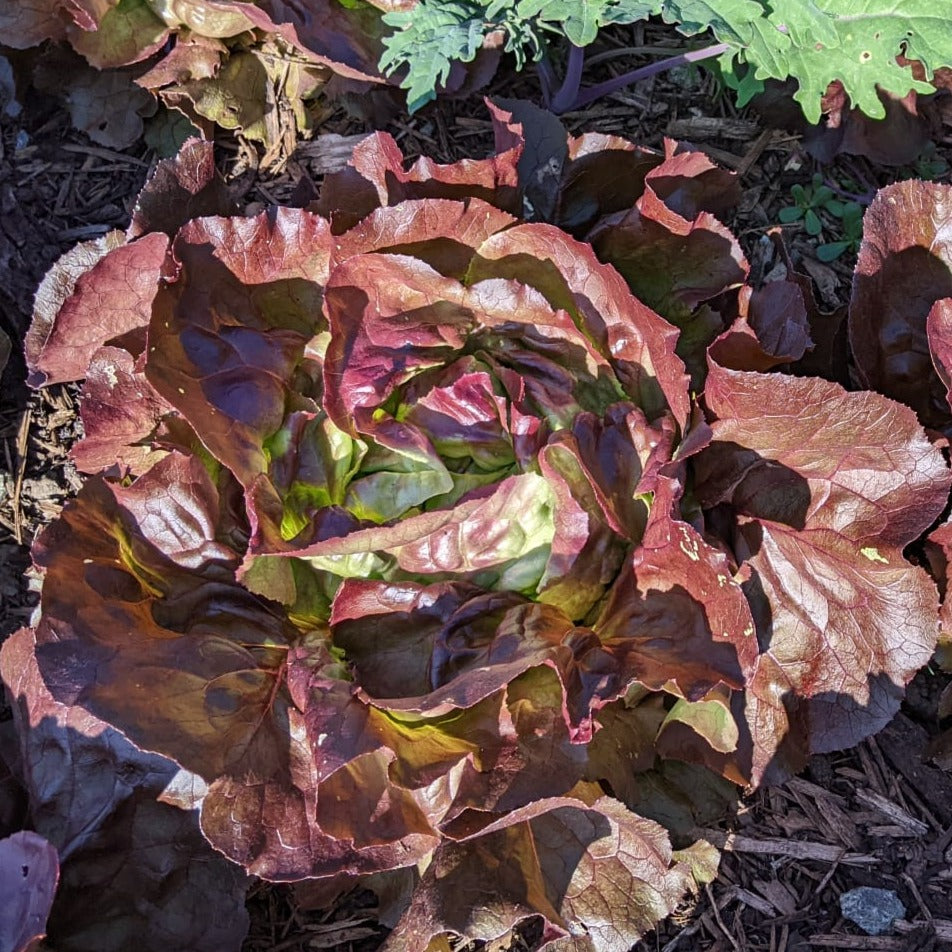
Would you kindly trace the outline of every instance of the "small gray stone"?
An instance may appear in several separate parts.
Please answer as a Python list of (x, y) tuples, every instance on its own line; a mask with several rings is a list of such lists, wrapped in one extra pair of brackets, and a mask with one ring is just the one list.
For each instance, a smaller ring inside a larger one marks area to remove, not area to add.
[(905, 917), (906, 909), (898, 896), (894, 891), (871, 887), (860, 887), (841, 894), (839, 901), (842, 914), (870, 935), (881, 935), (890, 931), (894, 921)]

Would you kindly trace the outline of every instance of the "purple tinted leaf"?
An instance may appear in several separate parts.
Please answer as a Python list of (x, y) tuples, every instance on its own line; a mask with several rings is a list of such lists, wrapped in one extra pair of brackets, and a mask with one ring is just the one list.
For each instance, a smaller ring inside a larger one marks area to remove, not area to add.
[(933, 575), (937, 580), (942, 601), (939, 618), (940, 626), (939, 640), (937, 650), (937, 660), (944, 670), (952, 672), (952, 601), (949, 597), (949, 578), (952, 561), (952, 521), (947, 519), (929, 535), (926, 549)]
[(933, 366), (946, 390), (945, 397), (946, 401), (952, 409), (952, 298), (943, 298), (936, 301), (928, 313), (926, 324), (926, 330)]
[(757, 648), (749, 609), (724, 554), (707, 544), (694, 528), (677, 517), (677, 491), (669, 479), (660, 480), (643, 540), (613, 586), (594, 626), (604, 646), (619, 662), (625, 674), (625, 685), (635, 682), (658, 691), (671, 681), (686, 698), (698, 700), (719, 683), (736, 689), (743, 686), (756, 658)]
[[(231, 952), (239, 947), (249, 924), (244, 908), (246, 877), (207, 845), (198, 828), (196, 812), (163, 803), (164, 791), (174, 783), (202, 787), (202, 783), (162, 757), (141, 752), (113, 729), (83, 709), (55, 702), (41, 679), (31, 633), (23, 629), (6, 642), (0, 655), (0, 669), (13, 701), (34, 825), (59, 851), (62, 867), (59, 889), (50, 918), (50, 934), (57, 947), (72, 952), (123, 952), (133, 941), (146, 952), (173, 947), (207, 948), (216, 952)], [(88, 903), (90, 888), (97, 890), (98, 902)]]
[(34, 943), (45, 936), (47, 920), (56, 889), (59, 873), (57, 851), (42, 836), (25, 830), (0, 841), (0, 940), (0, 948), (14, 952), (25, 952), (36, 947)]
[(504, 385), (512, 402), (527, 416), (544, 418), (554, 426), (566, 425), (580, 409), (601, 409), (620, 398), (620, 389), (608, 361), (562, 310), (554, 310), (551, 304), (530, 286), (507, 280), (482, 280), (467, 287), (408, 256), (367, 254), (349, 259), (335, 269), (326, 289), (326, 307), (332, 338), (326, 357), (325, 407), (340, 429), (358, 430), (380, 441), (382, 427), (377, 409), (400, 387), (425, 370), (444, 366), (465, 350), (473, 351)]
[(195, 427), (208, 449), (246, 485), (267, 469), (264, 441), (282, 426), (297, 370), (304, 360), (306, 343), (324, 326), (320, 311), (330, 252), (330, 232), (324, 219), (295, 209), (280, 209), (273, 216), (265, 213), (251, 219), (213, 218), (192, 222), (180, 231), (173, 247), (179, 269), (175, 279), (160, 290), (153, 310), (146, 375), (151, 385)]
[(460, 584), (443, 583), (427, 586), (411, 583), (386, 583), (368, 580), (346, 579), (335, 597), (331, 621), (334, 643), (343, 649), (355, 667), (360, 685), (371, 697), (382, 698), (412, 697), (426, 694), (431, 690), (430, 667), (434, 642), (443, 626), (460, 606), (479, 592), (477, 588)]
[(740, 202), (741, 192), (737, 174), (717, 167), (702, 151), (692, 151), (670, 139), (664, 139), (665, 160), (647, 174), (645, 184), (669, 209), (683, 219), (692, 220), (705, 212), (715, 216), (721, 216), (731, 211)]
[(683, 363), (674, 355), (675, 329), (631, 295), (617, 271), (598, 262), (588, 245), (575, 241), (551, 225), (518, 225), (489, 239), (479, 249), (469, 275), (470, 282), (491, 278), (515, 279), (541, 292), (553, 306), (565, 309), (603, 355), (609, 358), (627, 396), (634, 400), (651, 420), (669, 408), (682, 427), (689, 413)]
[(516, 222), (511, 215), (477, 199), (461, 202), (432, 198), (417, 200), (405, 200), (395, 207), (376, 208), (352, 228), (340, 236), (335, 248), (335, 260), (343, 261), (355, 255), (371, 253), (407, 254), (425, 262), (445, 276), (463, 280), (476, 251), (489, 237)]
[[(274, 878), (332, 875), (343, 870), (366, 873), (415, 863), (435, 845), (435, 834), (398, 828), (364, 849), (322, 833), (313, 817), (318, 778), (311, 767), (316, 736), (309, 738), (286, 686), (300, 683), (296, 665), (311, 669), (308, 659), (320, 651), (291, 652), (300, 635), (278, 611), (234, 582), (235, 552), (219, 540), (231, 533), (222, 501), (200, 463), (172, 453), (126, 489), (91, 480), (53, 529), (38, 542), (35, 555), (56, 598), (48, 598), (37, 633), (44, 679), (59, 700), (80, 704), (117, 727), (145, 749), (161, 751), (210, 782), (202, 807), (202, 828), (214, 845), (255, 873)], [(348, 769), (368, 784), (386, 783), (387, 765), (394, 758), (370, 738), (361, 762)], [(333, 685), (338, 705), (350, 704), (350, 683), (338, 679)], [(419, 813), (410, 794), (394, 790), (391, 795)], [(294, 699), (306, 711), (310, 702), (303, 696)], [(157, 704), (155, 683), (164, 685)]]
[(640, 410), (630, 404), (621, 403), (612, 407), (600, 418), (590, 414), (580, 414), (573, 425), (571, 437), (559, 433), (557, 440), (573, 447), (607, 522), (617, 534), (636, 543), (641, 542), (651, 503), (645, 494), (654, 492), (659, 468), (670, 460), (673, 451), (674, 427), (670, 418), (662, 418), (653, 425), (647, 422)]
[(172, 239), (180, 227), (192, 219), (207, 216), (233, 214), (236, 210), (224, 182), (215, 167), (212, 143), (190, 138), (183, 145), (175, 157), (160, 161), (138, 196), (127, 235), (130, 240), (150, 232), (163, 232)]
[(553, 222), (561, 184), (562, 170), (568, 154), (566, 129), (556, 115), (527, 100), (498, 99), (487, 103), (492, 117), (496, 149), (499, 153), (513, 147), (521, 149), (517, 168), (520, 185), (532, 209), (531, 219)]
[(740, 290), (740, 314), (729, 328), (714, 341), (709, 350), (710, 355), (720, 366), (735, 370), (767, 371), (779, 365), (798, 361), (812, 345), (806, 311), (801, 291), (794, 282), (779, 281), (765, 284), (758, 292), (746, 286)]
[(85, 437), (72, 447), (70, 455), (79, 470), (89, 473), (104, 471), (117, 465), (138, 476), (165, 454), (146, 442), (165, 414), (173, 409), (153, 388), (128, 352), (118, 347), (102, 347), (93, 355), (86, 371), (80, 408)]
[(109, 238), (72, 250), (52, 267), (38, 293), (33, 321), (26, 339), (26, 352), (32, 386), (83, 379), (92, 356), (99, 348), (113, 340), (148, 325), (161, 269), (165, 261), (169, 239), (160, 234), (151, 234), (124, 246)]
[(657, 735), (666, 716), (663, 693), (633, 692), (633, 697), (619, 700), (603, 707), (596, 715), (598, 729), (587, 748), (586, 780), (607, 782), (614, 796), (631, 807), (636, 798), (642, 775), (655, 766)]
[(678, 353), (692, 362), (721, 328), (709, 311), (699, 310), (701, 304), (742, 283), (747, 276), (748, 265), (735, 238), (715, 217), (705, 211), (692, 220), (683, 219), (661, 202), (651, 191), (647, 191), (634, 209), (604, 220), (593, 230), (590, 239), (599, 258), (617, 269), (640, 300), (683, 330)]
[(652, 150), (638, 146), (618, 136), (595, 133), (586, 133), (579, 137), (568, 137), (568, 159), (562, 171), (556, 224), (582, 239), (597, 221), (607, 216), (630, 209), (644, 193), (647, 175), (662, 162), (662, 156)]
[(404, 170), (404, 157), (394, 139), (386, 133), (376, 133), (356, 145), (348, 168), (326, 178), (315, 210), (332, 219), (335, 234), (346, 231), (377, 208), (395, 205), (408, 200), (428, 198), (462, 200), (477, 198), (505, 211), (517, 214), (522, 212), (517, 165), (522, 146), (516, 146), (485, 160), (464, 159), (450, 165), (440, 165), (425, 157), (418, 158), (408, 170)]
[(555, 496), (554, 517), (554, 534), (545, 572), (539, 584), (539, 598), (547, 604), (556, 605), (572, 619), (583, 620), (602, 596), (623, 562), (627, 548), (625, 540), (615, 532), (604, 512), (576, 447), (565, 441), (549, 443), (540, 453), (539, 466)]

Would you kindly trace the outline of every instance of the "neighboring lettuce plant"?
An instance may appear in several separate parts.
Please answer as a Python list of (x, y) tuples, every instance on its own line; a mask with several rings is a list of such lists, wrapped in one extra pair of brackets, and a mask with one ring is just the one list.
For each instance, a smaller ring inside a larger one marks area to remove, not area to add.
[[(863, 385), (903, 401), (914, 409), (923, 425), (948, 440), (952, 435), (952, 233), (948, 224), (952, 218), (952, 186), (913, 180), (883, 188), (869, 207), (864, 220), (864, 235), (854, 279), (849, 314), (849, 335), (858, 377)], [(944, 594), (938, 661), (947, 671), (952, 671), (952, 603), (948, 587), (952, 571), (952, 519), (948, 519), (930, 535), (926, 551)], [(952, 747), (952, 734), (948, 733), (938, 743), (947, 761)], [(941, 708), (947, 717), (952, 707), (952, 689), (947, 689)]]
[[(4, 44), (26, 49), (47, 40), (66, 41), (97, 71), (69, 82), (68, 101), (75, 120), (95, 136), (111, 123), (111, 114), (128, 112), (125, 101), (132, 95), (131, 79), (203, 129), (216, 125), (237, 131), (276, 154), (292, 146), (297, 134), (311, 129), (313, 118), (308, 106), (330, 81), (358, 81), (363, 89), (384, 82), (375, 65), (383, 52), (381, 12), (401, 7), (399, 0), (377, 0), (343, 4), (335, 0), (310, 0), (302, 5), (276, 0), (32, 0), (5, 4), (0, 11), (0, 35)], [(108, 130), (108, 145), (129, 145), (142, 131), (134, 125)]]
[(46, 691), (202, 779), (201, 829), (212, 845), (253, 874), (279, 881), (416, 871), (417, 885), (385, 948), (441, 948), (439, 936), (494, 940), (530, 917), (542, 921), (543, 948), (624, 952), (712, 868), (712, 849), (690, 833), (719, 810), (730, 790), (785, 776), (812, 753), (848, 747), (883, 726), (896, 710), (906, 682), (933, 653), (939, 624), (936, 586), (902, 551), (937, 519), (949, 495), (949, 470), (910, 410), (874, 393), (849, 393), (831, 382), (764, 371), (800, 361), (810, 341), (801, 291), (788, 282), (753, 291), (737, 241), (714, 215), (729, 200), (731, 176), (671, 142), (661, 155), (600, 134), (562, 141), (548, 156), (526, 146), (527, 131), (497, 108), (498, 154), (443, 167), (423, 158), (407, 170), (395, 141), (380, 133), (360, 143), (347, 170), (327, 179), (316, 206), (235, 217), (213, 178), (208, 148), (194, 141), (146, 187), (128, 233), (78, 247), (54, 268), (41, 289), (27, 353), (35, 384), (85, 378), (77, 464), (92, 476), (32, 551), (44, 579), (35, 653)]

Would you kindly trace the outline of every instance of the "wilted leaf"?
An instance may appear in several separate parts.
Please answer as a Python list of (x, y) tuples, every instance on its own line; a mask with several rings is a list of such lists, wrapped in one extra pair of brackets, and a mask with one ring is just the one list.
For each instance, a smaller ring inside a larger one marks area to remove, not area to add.
[[(589, 807), (574, 799), (542, 800), (489, 825), (474, 836), (441, 846), (424, 874), (410, 906), (383, 949), (426, 948), (433, 937), (442, 934), (467, 938), (497, 939), (526, 918), (542, 916), (545, 938), (551, 941), (570, 936), (579, 952), (626, 952), (656, 921), (669, 913), (693, 881), (689, 867), (675, 861), (662, 827), (628, 812), (618, 802), (605, 797)], [(492, 875), (492, 892), (487, 894), (486, 875)]]
[[(66, 93), (66, 103), (73, 125), (81, 131), (87, 133), (94, 142), (113, 149), (125, 149), (141, 138), (144, 129), (143, 118), (155, 113), (156, 105), (152, 96), (134, 83), (134, 73), (128, 70), (109, 69), (100, 73), (90, 69), (78, 72), (71, 77)], [(62, 77), (58, 77), (55, 91), (62, 92)]]
[(149, 0), (115, 0), (98, 6), (103, 12), (98, 16), (94, 30), (73, 23), (67, 30), (67, 36), (73, 48), (98, 70), (127, 66), (145, 59), (162, 47), (169, 35), (169, 29), (155, 13)]

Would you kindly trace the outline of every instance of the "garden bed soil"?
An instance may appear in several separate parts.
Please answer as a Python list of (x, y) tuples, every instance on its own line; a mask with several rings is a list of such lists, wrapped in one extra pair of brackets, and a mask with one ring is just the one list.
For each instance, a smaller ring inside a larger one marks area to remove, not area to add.
[[(947, 678), (929, 669), (919, 674), (900, 713), (884, 732), (851, 751), (814, 757), (803, 776), (739, 801), (735, 814), (707, 836), (724, 849), (718, 879), (635, 947), (636, 952), (683, 950), (790, 952), (817, 948), (923, 952), (952, 947), (952, 775), (925, 762), (925, 747), (938, 728), (936, 700)], [(36, 600), (30, 589), (28, 545), (82, 483), (67, 454), (80, 433), (76, 386), (54, 386), (35, 393), (25, 387), (25, 366), (17, 351), (30, 318), (32, 296), (47, 267), (75, 243), (127, 225), (133, 200), (156, 158), (140, 144), (122, 153), (99, 147), (71, 129), (66, 113), (54, 100), (36, 99), (15, 119), (5, 118), (0, 137), (0, 328), (14, 341), (14, 354), (3, 375), (0, 396), (0, 638), (28, 622)], [(768, 234), (794, 182), (808, 182), (814, 169), (795, 135), (765, 128), (755, 114), (737, 111), (703, 73), (661, 77), (562, 118), (571, 132), (602, 131), (658, 148), (666, 135), (690, 142), (739, 175), (744, 195), (731, 226), (740, 237), (756, 280), (784, 267)], [(248, 892), (252, 923), (245, 952), (294, 952), (317, 949), (368, 952), (379, 947), (387, 932), (376, 920), (376, 897), (365, 891), (314, 894), (312, 889), (257, 883)], [(347, 154), (351, 137), (371, 132), (371, 127), (338, 111), (278, 172), (258, 170), (254, 150), (223, 143), (218, 154), (221, 168), (243, 204), (299, 203), (313, 194), (312, 185)], [(492, 128), (479, 95), (466, 100), (442, 101), (409, 119), (401, 116), (387, 126), (409, 158), (424, 154), (443, 163), (492, 151)], [(813, 276), (819, 301), (830, 311), (848, 301), (853, 260), (846, 256), (828, 265), (815, 260), (815, 242), (795, 226), (784, 231), (795, 266)], [(838, 896), (861, 885), (896, 891), (907, 914), (886, 936), (868, 936), (841, 915)], [(875, 187), (896, 179), (896, 171), (856, 159), (840, 159), (832, 171)], [(486, 94), (534, 99), (538, 93), (531, 77), (501, 73)], [(532, 949), (532, 926), (485, 950)], [(952, 164), (952, 139), (938, 143), (938, 154)], [(627, 42), (620, 33), (606, 38), (608, 45)]]

